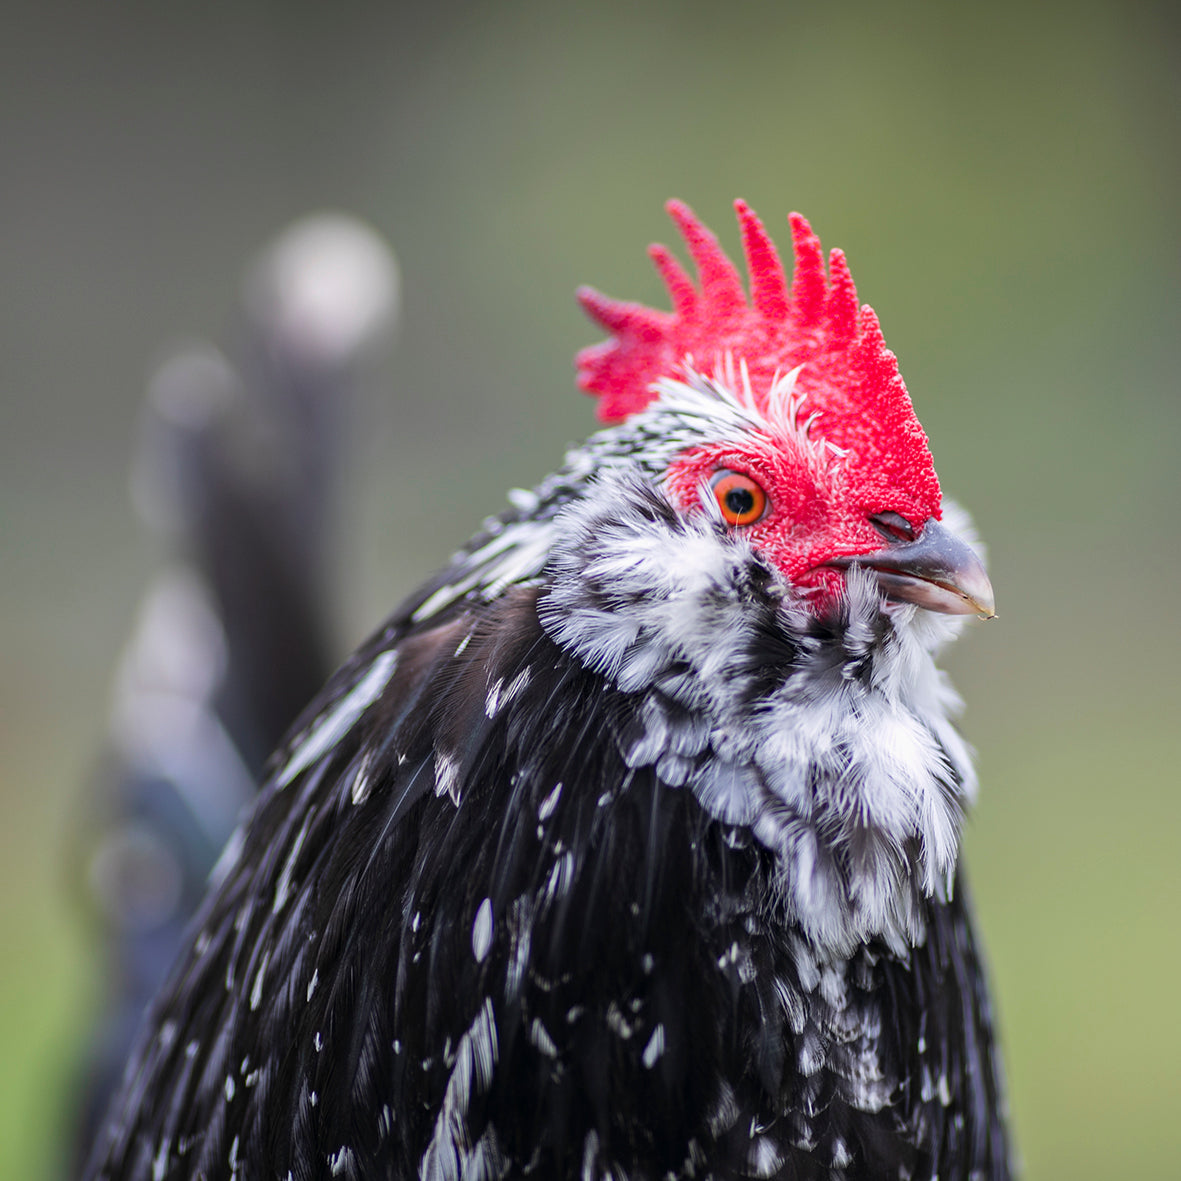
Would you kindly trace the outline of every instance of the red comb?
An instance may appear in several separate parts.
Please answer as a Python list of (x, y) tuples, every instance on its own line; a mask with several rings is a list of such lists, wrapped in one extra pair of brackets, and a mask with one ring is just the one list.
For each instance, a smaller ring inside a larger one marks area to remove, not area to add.
[(635, 303), (614, 300), (586, 287), (579, 291), (579, 301), (591, 317), (613, 334), (612, 339), (582, 350), (576, 358), (579, 386), (600, 398), (598, 414), (604, 422), (618, 422), (645, 408), (656, 396), (653, 386), (661, 377), (678, 376), (687, 360), (704, 375), (720, 377), (727, 357), (746, 364), (756, 401), (763, 409), (774, 380), (803, 365), (794, 390), (805, 395), (805, 416), (819, 412), (814, 433), (851, 452), (850, 461), (866, 479), (911, 492), (929, 514), (938, 515), (940, 497), (925, 435), (914, 413), (894, 355), (887, 347), (873, 309), (858, 306), (856, 290), (842, 251), (832, 250), (827, 275), (820, 241), (801, 214), (789, 215), (796, 263), (790, 290), (779, 255), (756, 214), (741, 200), (735, 202), (750, 280), (749, 301), (738, 272), (717, 241), (684, 203), (671, 201), (665, 206), (680, 230), (699, 274), (696, 286), (666, 248), (654, 244), (649, 251), (670, 292), (672, 312), (664, 312)]

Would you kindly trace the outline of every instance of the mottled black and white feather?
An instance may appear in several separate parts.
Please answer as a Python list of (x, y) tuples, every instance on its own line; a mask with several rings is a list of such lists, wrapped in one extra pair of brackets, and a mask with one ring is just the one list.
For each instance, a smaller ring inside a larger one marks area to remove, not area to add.
[(989, 1005), (957, 857), (961, 819), (975, 789), (968, 753), (949, 720), (957, 701), (932, 658), (956, 624), (910, 605), (886, 601), (870, 576), (853, 568), (835, 609), (818, 617), (743, 538), (707, 513), (685, 515), (664, 494), (657, 474), (694, 426), (677, 406), (662, 405), (598, 437), (470, 543), (332, 679), (280, 749), (254, 814), (224, 857), (186, 953), (156, 1005), (92, 1163), (90, 1177), (616, 1178), (1009, 1178), (1003, 1097)]

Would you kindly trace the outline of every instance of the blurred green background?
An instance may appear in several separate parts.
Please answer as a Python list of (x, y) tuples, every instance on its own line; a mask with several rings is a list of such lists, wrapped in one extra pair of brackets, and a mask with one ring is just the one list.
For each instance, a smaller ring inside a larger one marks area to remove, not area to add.
[(171, 340), (223, 331), (249, 254), (292, 217), (327, 205), (362, 214), (397, 246), (405, 285), (405, 319), (383, 394), (363, 407), (341, 551), (342, 654), (516, 486), (541, 477), (592, 424), (592, 405), (573, 390), (570, 355), (596, 337), (570, 296), (579, 281), (650, 302), (664, 298), (643, 247), (671, 235), (661, 202), (683, 196), (736, 249), (731, 198), (745, 196), (784, 243), (788, 210), (805, 211), (827, 245), (846, 248), (862, 297), (876, 306), (928, 432), (945, 489), (971, 508), (989, 545), (1001, 619), (974, 629), (949, 662), (969, 706), (964, 728), (979, 750), (983, 790), (966, 849), (995, 975), (1018, 1140), (1031, 1178), (1175, 1178), (1181, 1039), (1176, 1003), (1181, 975), (1181, 634), (1175, 597), (1181, 584), (1178, 352), (1179, 43), (1173, 6), (1162, 3), (914, 4), (595, 3), (237, 4), (6, 5), (0, 60), (2, 275), (0, 279), (0, 484), (4, 535), (0, 877), (0, 1175), (53, 1176), (74, 1058), (99, 990), (93, 950), (69, 890), (71, 824), (104, 729), (109, 678), (141, 590), (162, 554), (138, 532), (124, 489), (143, 378)]

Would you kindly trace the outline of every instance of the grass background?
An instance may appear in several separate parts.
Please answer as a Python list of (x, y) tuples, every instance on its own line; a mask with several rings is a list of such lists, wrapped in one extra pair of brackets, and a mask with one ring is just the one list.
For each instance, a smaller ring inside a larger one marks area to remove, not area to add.
[(596, 337), (569, 298), (579, 281), (654, 303), (663, 299), (642, 247), (672, 237), (660, 203), (681, 195), (736, 249), (730, 199), (745, 196), (785, 243), (787, 210), (805, 211), (826, 243), (847, 249), (862, 297), (876, 306), (929, 434), (944, 488), (972, 509), (989, 544), (1001, 619), (976, 629), (951, 657), (984, 787), (966, 845), (1004, 1024), (1016, 1133), (1032, 1179), (1176, 1176), (1181, 785), (1178, 589), (1181, 585), (1178, 348), (1179, 42), (1171, 5), (1135, 2), (936, 4), (655, 3), (255, 3), (73, 5), (8, 5), (1, 51), (0, 502), (4, 533), (0, 629), (0, 1177), (52, 1176), (61, 1166), (70, 1072), (100, 986), (92, 948), (70, 888), (72, 827), (104, 728), (108, 679), (143, 585), (163, 556), (140, 536), (125, 496), (126, 466), (145, 374), (168, 341), (224, 331), (247, 256), (290, 218), (325, 205), (360, 213), (397, 245), (406, 289), (404, 327), (381, 388), (359, 411), (341, 554), (341, 653), (517, 486), (538, 479), (592, 423), (591, 406), (572, 390), (571, 353)]

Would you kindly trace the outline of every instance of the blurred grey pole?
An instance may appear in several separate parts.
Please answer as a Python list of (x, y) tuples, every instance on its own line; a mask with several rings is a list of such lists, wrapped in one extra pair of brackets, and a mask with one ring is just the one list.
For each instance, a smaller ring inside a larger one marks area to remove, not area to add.
[(217, 856), (254, 792), (261, 766), (292, 720), (334, 669), (340, 479), (349, 461), (350, 424), (359, 390), (389, 345), (399, 305), (399, 273), (390, 249), (370, 228), (344, 215), (322, 214), (299, 221), (281, 234), (249, 268), (228, 356), (206, 343), (185, 347), (163, 363), (150, 381), (132, 473), (132, 501), (169, 553), (168, 563), (148, 588), (115, 679), (109, 746), (85, 811), (83, 887), (101, 928), (111, 987), (82, 1083), (76, 1139), (83, 1152), (119, 1076), (143, 1009), (162, 982)]

